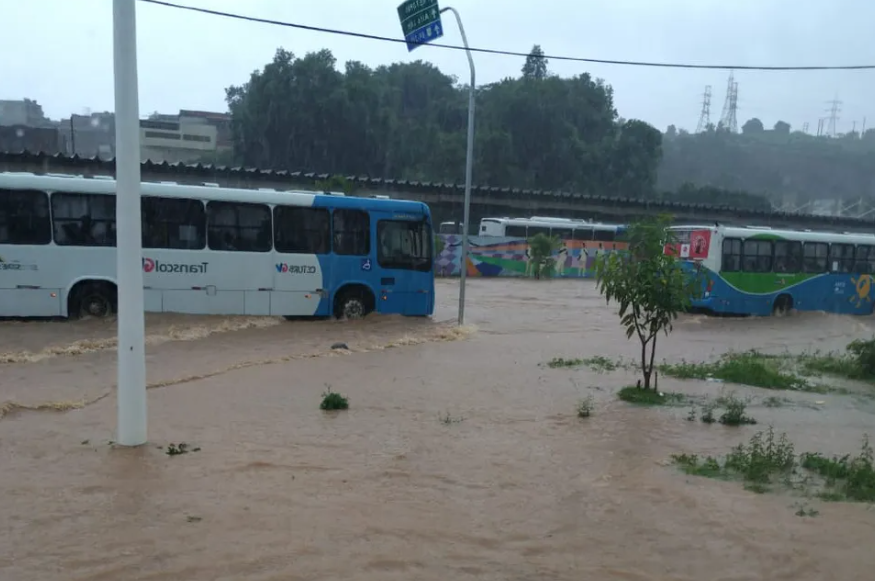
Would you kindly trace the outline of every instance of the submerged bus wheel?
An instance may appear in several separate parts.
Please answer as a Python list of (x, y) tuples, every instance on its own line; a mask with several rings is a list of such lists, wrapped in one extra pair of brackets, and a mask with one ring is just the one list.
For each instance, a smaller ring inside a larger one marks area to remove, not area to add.
[(784, 294), (779, 296), (778, 296), (773, 305), (773, 315), (780, 316), (789, 314), (793, 308), (793, 298), (789, 295)]
[(339, 319), (361, 319), (370, 313), (374, 308), (374, 297), (370, 290), (362, 286), (352, 286), (342, 289), (337, 295), (334, 306), (334, 314)]
[(78, 318), (82, 316), (88, 316), (96, 318), (101, 318), (109, 316), (115, 311), (117, 294), (115, 286), (106, 282), (80, 282), (71, 290), (68, 307), (68, 315), (72, 318)]

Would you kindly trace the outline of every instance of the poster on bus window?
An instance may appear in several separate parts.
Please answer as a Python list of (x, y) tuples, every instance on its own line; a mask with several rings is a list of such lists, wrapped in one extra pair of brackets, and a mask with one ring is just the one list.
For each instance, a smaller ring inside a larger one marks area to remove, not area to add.
[(671, 245), (667, 245), (666, 254), (673, 254), (683, 259), (706, 259), (709, 252), (711, 237), (711, 230), (694, 230), (690, 231), (676, 232), (680, 242)]

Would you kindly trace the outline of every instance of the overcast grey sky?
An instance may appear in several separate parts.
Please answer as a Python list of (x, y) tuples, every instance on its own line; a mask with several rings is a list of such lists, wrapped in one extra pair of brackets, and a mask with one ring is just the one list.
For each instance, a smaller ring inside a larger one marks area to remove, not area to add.
[[(615, 0), (602, 2), (575, 0), (451, 0), (461, 13), (472, 46), (527, 52), (537, 42), (548, 53), (594, 58), (752, 65), (875, 64), (875, 42), (871, 32), (875, 17), (875, 0)], [(251, 71), (266, 64), (279, 45), (299, 55), (323, 48), (331, 48), (340, 65), (351, 58), (373, 65), (421, 58), (464, 80), (469, 75), (464, 53), (422, 46), (409, 55), (404, 45), (358, 39), (231, 20), (138, 2), (140, 111), (174, 113), (180, 108), (225, 111), (224, 87), (245, 82)], [(0, 36), (0, 98), (32, 98), (40, 101), (49, 117), (113, 109), (111, 0), (0, 0), (3, 30)], [(813, 133), (836, 93), (843, 102), (839, 131), (845, 132), (868, 116), (867, 127), (875, 126), (875, 71), (799, 72), (735, 72), (739, 88), (739, 124), (756, 115), (769, 127), (781, 118), (799, 129), (807, 120)], [(705, 85), (712, 85), (712, 120), (718, 119), (723, 105), (728, 71), (658, 69), (552, 62), (549, 69), (564, 76), (587, 71), (613, 85), (620, 116), (645, 120), (664, 130), (669, 123), (694, 130)], [(395, 0), (178, 0), (178, 3), (274, 19), (400, 37)], [(520, 73), (520, 58), (475, 54), (479, 85)], [(460, 43), (457, 29), (448, 23), (445, 42)]]

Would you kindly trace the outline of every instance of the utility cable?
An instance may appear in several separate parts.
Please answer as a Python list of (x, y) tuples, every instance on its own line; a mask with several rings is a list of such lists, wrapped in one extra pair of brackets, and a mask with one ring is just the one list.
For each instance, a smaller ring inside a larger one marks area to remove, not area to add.
[[(607, 65), (661, 68), (690, 69), (773, 71), (815, 71), (838, 70), (875, 70), (875, 64), (863, 65), (784, 66), (722, 65), (614, 60), (554, 55), (543, 55), (547, 60), (590, 63)], [(316, 32), (380, 41), (407, 44), (405, 39), (388, 37), (370, 34), (274, 20), (178, 4), (162, 0), (138, 0), (147, 3), (172, 8), (256, 23), (267, 24)], [(480, 53), (528, 58), (530, 53), (471, 47), (470, 51)], [(463, 46), (435, 43), (412, 43), (453, 50), (467, 50)]]

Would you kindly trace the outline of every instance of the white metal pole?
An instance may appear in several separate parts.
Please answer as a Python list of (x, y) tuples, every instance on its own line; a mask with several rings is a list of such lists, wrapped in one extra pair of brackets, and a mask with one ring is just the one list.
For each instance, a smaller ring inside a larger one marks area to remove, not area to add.
[(139, 115), (135, 0), (113, 0), (113, 34), (115, 101), (117, 206), (116, 217), (117, 247), (118, 327), (118, 373), (117, 384), (118, 410), (117, 443), (127, 446), (137, 446), (147, 442), (147, 411), (145, 375), (144, 314), (141, 225)]
[(470, 70), (470, 78), (468, 116), (465, 192), (463, 218), (463, 235), (460, 280), (459, 301), (458, 322), (460, 326), (464, 324), (466, 280), (469, 246), (469, 225), (472, 181), (474, 140), (475, 103), (476, 78), (475, 67), (465, 31), (458, 11), (451, 7), (444, 7), (441, 12), (451, 11), (455, 16), (466, 52)]

